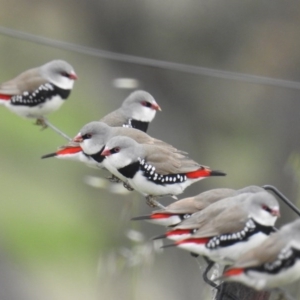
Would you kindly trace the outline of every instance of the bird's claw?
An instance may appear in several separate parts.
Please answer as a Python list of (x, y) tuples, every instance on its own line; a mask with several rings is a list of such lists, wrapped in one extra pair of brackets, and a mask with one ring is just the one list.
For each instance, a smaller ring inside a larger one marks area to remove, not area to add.
[(113, 175), (111, 177), (107, 177), (108, 180), (112, 183), (120, 183), (121, 181), (119, 178)]
[(134, 191), (134, 189), (127, 183), (123, 182), (123, 184), (124, 188), (125, 188), (129, 191)]
[(157, 201), (156, 202), (156, 197), (149, 195), (147, 196), (146, 197), (146, 204), (152, 208), (166, 208), (162, 205)]
[(43, 130), (47, 128), (48, 126), (43, 118), (39, 118), (37, 119), (36, 120), (35, 125), (41, 126), (42, 131)]

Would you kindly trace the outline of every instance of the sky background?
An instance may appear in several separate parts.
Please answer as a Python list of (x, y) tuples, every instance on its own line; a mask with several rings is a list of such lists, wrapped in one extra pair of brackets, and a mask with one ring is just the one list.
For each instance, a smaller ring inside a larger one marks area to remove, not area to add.
[[(107, 188), (95, 188), (85, 183), (86, 176), (108, 176), (105, 172), (89, 168), (79, 163), (54, 159), (40, 160), (41, 156), (55, 150), (66, 141), (49, 129), (42, 131), (29, 120), (22, 119), (0, 106), (1, 133), (0, 168), (1, 203), (0, 220), (0, 299), (73, 299), (157, 299), (188, 300), (209, 299), (210, 289), (203, 283), (198, 262), (186, 252), (176, 249), (158, 250), (159, 245), (153, 245), (150, 238), (163, 232), (163, 228), (146, 223), (130, 222), (131, 217), (151, 212), (143, 198), (136, 193), (121, 195), (112, 192)], [(70, 136), (75, 136), (85, 123), (98, 119), (118, 107), (132, 90), (116, 88), (113, 81), (118, 78), (132, 78), (137, 80), (139, 88), (150, 92), (162, 108), (149, 128), (149, 134), (188, 152), (193, 159), (212, 168), (225, 171), (227, 176), (206, 179), (187, 189), (181, 198), (219, 187), (240, 188), (249, 185), (273, 184), (299, 206), (300, 128), (300, 107), (299, 90), (215, 78), (109, 60), (40, 45), (0, 34), (0, 82), (10, 79), (27, 69), (41, 65), (53, 59), (64, 59), (73, 65), (79, 77), (69, 98), (61, 109), (50, 116), (49, 120)], [(203, 67), (270, 77), (300, 82), (300, 3), (296, 1), (287, 4), (281, 1), (187, 1), (172, 0), (84, 1), (0, 0), (0, 25), (42, 36), (84, 46), (137, 56)], [(278, 225), (294, 220), (296, 215), (282, 205), (282, 217)], [(295, 285), (288, 288), (295, 295), (300, 295)], [(173, 200), (165, 198), (161, 203), (166, 204)], [(203, 267), (205, 262), (198, 260)]]

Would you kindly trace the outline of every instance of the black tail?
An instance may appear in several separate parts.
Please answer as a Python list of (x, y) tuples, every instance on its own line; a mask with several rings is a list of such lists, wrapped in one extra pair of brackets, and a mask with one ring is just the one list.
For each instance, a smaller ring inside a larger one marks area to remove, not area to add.
[(227, 174), (221, 171), (216, 170), (212, 170), (210, 174), (210, 176), (226, 176)]
[(163, 235), (156, 236), (152, 238), (152, 240), (163, 239), (167, 237), (167, 235), (165, 234), (161, 234)]
[(130, 219), (134, 221), (137, 220), (147, 220), (151, 219), (151, 215), (143, 215), (145, 216), (140, 216), (132, 218)]
[(43, 159), (57, 156), (57, 153), (55, 152), (53, 153), (47, 154), (42, 156), (41, 159)]
[(161, 247), (162, 248), (166, 248), (178, 246), (177, 245), (176, 243), (173, 244), (168, 244)]

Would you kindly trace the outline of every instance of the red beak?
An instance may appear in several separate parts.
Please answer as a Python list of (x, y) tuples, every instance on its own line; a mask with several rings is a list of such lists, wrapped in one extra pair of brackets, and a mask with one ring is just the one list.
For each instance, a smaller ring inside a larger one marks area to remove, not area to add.
[(105, 148), (101, 153), (101, 156), (107, 156), (111, 155), (110, 149)]
[(279, 209), (273, 209), (271, 213), (274, 217), (275, 216), (280, 217), (281, 216), (280, 213)]
[(69, 78), (73, 80), (77, 80), (78, 79), (78, 75), (77, 77), (76, 73), (70, 73), (69, 76)]
[(81, 135), (79, 134), (75, 136), (72, 141), (78, 143), (84, 142), (83, 141), (83, 139)]
[(156, 110), (157, 111), (162, 111), (162, 110), (158, 104), (152, 104), (152, 109)]

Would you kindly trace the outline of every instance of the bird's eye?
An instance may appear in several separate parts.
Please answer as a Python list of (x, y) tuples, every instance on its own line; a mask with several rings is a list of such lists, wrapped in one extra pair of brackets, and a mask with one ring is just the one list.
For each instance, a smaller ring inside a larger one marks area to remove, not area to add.
[(266, 205), (262, 205), (262, 209), (270, 213), (272, 213), (272, 209), (271, 209)]
[(119, 152), (120, 150), (120, 148), (118, 147), (114, 147), (116, 148), (111, 149), (111, 153), (114, 154)]
[(82, 138), (85, 140), (86, 139), (90, 139), (92, 136), (92, 134), (88, 133), (83, 135), (82, 134)]
[(152, 104), (151, 103), (146, 101), (142, 101), (141, 104), (146, 107), (150, 107), (148, 108), (152, 107)]
[(64, 77), (65, 77), (69, 78), (70, 76), (70, 74), (69, 73), (62, 71), (64, 72), (59, 73)]

